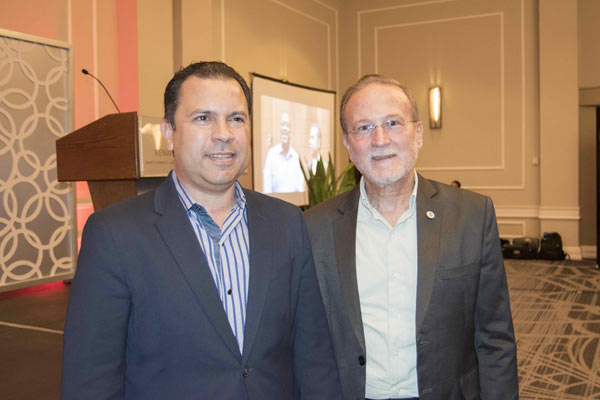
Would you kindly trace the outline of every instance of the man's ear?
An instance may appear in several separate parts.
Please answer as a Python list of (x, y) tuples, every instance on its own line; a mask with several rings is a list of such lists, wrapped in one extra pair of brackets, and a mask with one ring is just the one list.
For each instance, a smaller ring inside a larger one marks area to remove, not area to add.
[(418, 147), (419, 149), (422, 147), (423, 143), (423, 125), (421, 121), (418, 121), (416, 124), (416, 131)]
[(348, 151), (347, 134), (343, 133), (342, 137), (343, 141), (343, 144), (347, 151)]
[(161, 134), (162, 136), (165, 141), (167, 148), (169, 151), (173, 151), (174, 146), (173, 145), (173, 128), (169, 122), (165, 119), (164, 118), (161, 122), (160, 126)]

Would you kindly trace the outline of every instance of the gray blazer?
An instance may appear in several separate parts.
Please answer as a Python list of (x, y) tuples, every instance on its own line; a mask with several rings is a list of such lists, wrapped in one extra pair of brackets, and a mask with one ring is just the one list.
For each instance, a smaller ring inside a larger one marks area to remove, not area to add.
[[(518, 398), (516, 349), (506, 279), (493, 205), (489, 198), (426, 179), (419, 175), (417, 202), (418, 268), (416, 326), (418, 388), (421, 400), (461, 400), (465, 399), (506, 400)], [(310, 209), (306, 215), (320, 287), (331, 332), (345, 400), (363, 400), (365, 395), (366, 351), (356, 274), (355, 250), (357, 213), (360, 192), (358, 185), (354, 189)], [(429, 210), (435, 214), (434, 218), (426, 217)]]
[(251, 191), (245, 191), (250, 243), (249, 287), (243, 352), (239, 350), (205, 258), (187, 215), (179, 200), (171, 178), (167, 178), (157, 190), (106, 208), (92, 215), (85, 226), (78, 266), (71, 290), (65, 329), (62, 392), (62, 399), (231, 399), (270, 400), (295, 399), (341, 399), (337, 370), (314, 267), (304, 219), (298, 207)]

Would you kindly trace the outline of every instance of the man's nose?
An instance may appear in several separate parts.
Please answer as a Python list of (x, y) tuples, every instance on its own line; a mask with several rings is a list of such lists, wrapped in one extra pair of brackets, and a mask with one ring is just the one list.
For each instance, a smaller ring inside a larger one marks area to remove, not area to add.
[(375, 131), (373, 133), (372, 140), (372, 144), (375, 146), (384, 146), (390, 143), (390, 138), (388, 132), (380, 125), (379, 125), (375, 127)]
[(226, 119), (222, 118), (218, 118), (215, 123), (212, 135), (212, 139), (217, 141), (228, 142), (232, 141), (234, 137), (233, 132)]

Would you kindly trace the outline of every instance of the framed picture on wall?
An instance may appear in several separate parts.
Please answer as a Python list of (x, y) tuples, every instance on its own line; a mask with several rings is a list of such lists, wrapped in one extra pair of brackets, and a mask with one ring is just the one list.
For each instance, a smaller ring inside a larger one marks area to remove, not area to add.
[(253, 73), (251, 79), (253, 102), (253, 174), (254, 190), (285, 200), (297, 205), (308, 205), (308, 192), (300, 166), (301, 162), (307, 172), (316, 168), (316, 163), (321, 158), (326, 165), (330, 155), (334, 159), (335, 92), (299, 85)]

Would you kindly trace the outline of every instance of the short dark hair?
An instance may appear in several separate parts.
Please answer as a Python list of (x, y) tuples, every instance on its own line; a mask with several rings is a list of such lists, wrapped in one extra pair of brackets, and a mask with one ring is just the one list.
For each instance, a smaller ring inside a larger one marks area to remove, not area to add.
[(222, 80), (233, 79), (238, 82), (242, 89), (247, 102), (249, 117), (251, 117), (252, 109), (251, 92), (244, 78), (236, 71), (231, 67), (224, 63), (216, 61), (208, 62), (196, 62), (182, 68), (176, 72), (165, 88), (164, 97), (164, 117), (175, 130), (175, 114), (178, 106), (181, 87), (184, 81), (189, 77), (194, 76), (204, 79), (220, 79)]
[(419, 112), (417, 104), (412, 95), (407, 89), (406, 87), (401, 84), (395, 79), (376, 74), (369, 74), (363, 76), (355, 83), (347, 89), (342, 98), (340, 106), (340, 123), (344, 134), (348, 134), (348, 128), (345, 122), (344, 113), (349, 99), (357, 92), (369, 85), (375, 83), (398, 87), (403, 91), (411, 103), (412, 111), (412, 121), (420, 121)]

